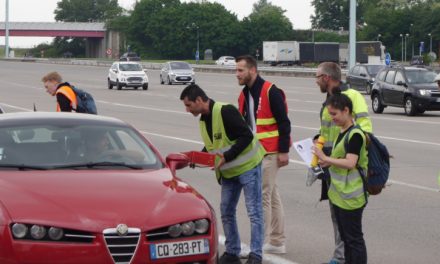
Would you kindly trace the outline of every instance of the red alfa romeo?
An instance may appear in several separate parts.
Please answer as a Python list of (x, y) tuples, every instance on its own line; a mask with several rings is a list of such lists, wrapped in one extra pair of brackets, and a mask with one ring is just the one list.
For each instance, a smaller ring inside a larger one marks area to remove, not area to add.
[(133, 127), (117, 119), (86, 114), (29, 112), (0, 114), (0, 264), (26, 263), (55, 264), (92, 264), (200, 263), (216, 263), (218, 241), (214, 211), (206, 200), (193, 188), (175, 176), (175, 170), (188, 166), (188, 160), (184, 155), (170, 154), (165, 161), (151, 144)]

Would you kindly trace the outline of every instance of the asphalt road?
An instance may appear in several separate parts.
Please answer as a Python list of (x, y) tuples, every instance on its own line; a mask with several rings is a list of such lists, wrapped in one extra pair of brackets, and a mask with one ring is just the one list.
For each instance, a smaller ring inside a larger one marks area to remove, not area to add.
[[(423, 116), (406, 117), (402, 108), (386, 108), (383, 114), (373, 114), (370, 108), (375, 134), (386, 144), (393, 156), (389, 186), (378, 197), (371, 197), (364, 214), (363, 226), (368, 251), (369, 263), (378, 264), (427, 263), (438, 263), (440, 258), (440, 202), (437, 179), (439, 169), (440, 140), (438, 134), (440, 127), (440, 112), (426, 112)], [(198, 126), (198, 119), (186, 112), (179, 98), (183, 85), (159, 85), (159, 71), (148, 71), (150, 85), (148, 90), (108, 90), (106, 84), (107, 68), (82, 66), (53, 65), (2, 61), (0, 65), (0, 104), (7, 112), (22, 111), (32, 111), (34, 103), (38, 111), (55, 111), (55, 98), (47, 95), (40, 80), (45, 73), (55, 70), (59, 71), (67, 81), (92, 93), (97, 101), (99, 114), (120, 118), (132, 124), (156, 145), (164, 157), (167, 153), (202, 149)], [(309, 188), (305, 186), (306, 168), (293, 149), (290, 154), (291, 164), (280, 171), (278, 182), (284, 203), (286, 216), (287, 254), (280, 256), (265, 255), (265, 263), (283, 263), (318, 264), (329, 260), (333, 250), (333, 234), (327, 202), (318, 202), (320, 186), (318, 182)], [(267, 77), (286, 92), (292, 124), (292, 135), (294, 141), (312, 136), (317, 132), (319, 124), (319, 109), (324, 98), (317, 87), (313, 78)], [(236, 103), (240, 89), (233, 74), (197, 73), (196, 82), (207, 91), (207, 95), (218, 101)], [(216, 208), (219, 216), (219, 186), (216, 182), (213, 172), (208, 169), (184, 169), (178, 172), (179, 176), (197, 188)], [(239, 226), (243, 243), (249, 244), (249, 224), (242, 201), (238, 210)]]

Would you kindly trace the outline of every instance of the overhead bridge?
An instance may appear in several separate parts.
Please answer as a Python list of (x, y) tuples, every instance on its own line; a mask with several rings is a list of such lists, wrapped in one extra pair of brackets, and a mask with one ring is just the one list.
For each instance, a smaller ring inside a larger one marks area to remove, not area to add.
[[(111, 30), (106, 30), (105, 23), (93, 22), (88, 23), (86, 22), (9, 22), (9, 36), (14, 37), (78, 37), (86, 39), (86, 56), (94, 58), (115, 58), (119, 57), (119, 49), (120, 37), (118, 32)], [(5, 36), (5, 23), (0, 21), (0, 36)]]

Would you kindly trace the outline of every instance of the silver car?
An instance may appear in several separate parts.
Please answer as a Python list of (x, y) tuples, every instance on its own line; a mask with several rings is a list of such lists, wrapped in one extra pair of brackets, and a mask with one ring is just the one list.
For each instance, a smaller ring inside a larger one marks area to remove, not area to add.
[(160, 76), (160, 80), (161, 84), (167, 83), (169, 85), (175, 83), (179, 83), (188, 84), (190, 83), (195, 84), (195, 74), (193, 69), (189, 63), (178, 61), (172, 61), (165, 63), (161, 70)]

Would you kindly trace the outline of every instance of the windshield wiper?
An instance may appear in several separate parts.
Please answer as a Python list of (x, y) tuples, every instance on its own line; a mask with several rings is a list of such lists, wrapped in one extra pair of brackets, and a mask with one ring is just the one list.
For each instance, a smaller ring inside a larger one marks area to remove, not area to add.
[(116, 167), (124, 167), (132, 169), (143, 169), (143, 165), (137, 165), (129, 164), (122, 162), (92, 162), (88, 163), (85, 163), (71, 164), (55, 166), (51, 167), (54, 169), (66, 169), (73, 168), (71, 169), (80, 168), (94, 168), (103, 166)]
[(46, 170), (50, 169), (49, 167), (45, 166), (38, 166), (22, 164), (0, 164), (0, 169), (3, 168), (15, 168), (19, 170)]

